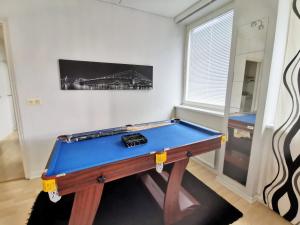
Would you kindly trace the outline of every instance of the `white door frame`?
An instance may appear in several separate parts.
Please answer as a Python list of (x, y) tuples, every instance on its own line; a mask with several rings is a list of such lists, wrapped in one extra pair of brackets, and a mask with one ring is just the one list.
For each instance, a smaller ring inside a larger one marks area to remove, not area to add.
[(24, 140), (22, 124), (21, 115), (20, 116), (19, 100), (16, 85), (16, 80), (14, 70), (13, 60), (10, 44), (9, 32), (8, 25), (8, 20), (5, 18), (0, 18), (0, 25), (1, 25), (3, 29), (4, 43), (4, 48), (6, 53), (8, 70), (9, 72), (9, 78), (11, 89), (13, 104), (14, 111), (16, 122), (18, 135), (21, 148), (21, 152), (25, 177), (28, 178), (29, 176), (28, 165), (28, 161), (25, 152), (24, 144)]

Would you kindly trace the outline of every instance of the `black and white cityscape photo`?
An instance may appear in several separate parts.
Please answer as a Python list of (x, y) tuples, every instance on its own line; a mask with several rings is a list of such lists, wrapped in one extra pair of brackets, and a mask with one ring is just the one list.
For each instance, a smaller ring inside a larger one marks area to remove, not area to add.
[(61, 90), (145, 90), (153, 88), (153, 66), (138, 65), (120, 64), (113, 63), (95, 62), (80, 61), (70, 60), (66, 60), (60, 59), (59, 63), (61, 86)]

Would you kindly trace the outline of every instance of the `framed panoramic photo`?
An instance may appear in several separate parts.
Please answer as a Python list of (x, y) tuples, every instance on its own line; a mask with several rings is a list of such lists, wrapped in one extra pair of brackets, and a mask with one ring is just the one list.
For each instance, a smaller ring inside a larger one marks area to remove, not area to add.
[(79, 61), (71, 60), (59, 59), (59, 64), (61, 87), (62, 90), (147, 90), (153, 88), (153, 66), (143, 65), (120, 64), (114, 63), (97, 62)]

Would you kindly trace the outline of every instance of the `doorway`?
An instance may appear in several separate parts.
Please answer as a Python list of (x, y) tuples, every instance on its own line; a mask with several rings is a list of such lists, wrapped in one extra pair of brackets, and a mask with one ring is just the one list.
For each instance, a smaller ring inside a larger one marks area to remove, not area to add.
[(0, 23), (0, 182), (24, 178), (24, 172), (23, 163), (19, 138), (15, 113), (11, 83), (7, 53), (6, 48), (7, 50), (5, 35), (5, 31), (4, 27), (2, 23)]
[(259, 82), (257, 82), (259, 78), (260, 68), (260, 62), (258, 62), (246, 60), (245, 72), (244, 77), (242, 93), (242, 97), (241, 101), (240, 112), (254, 112), (257, 110), (258, 96), (259, 87), (258, 86)]

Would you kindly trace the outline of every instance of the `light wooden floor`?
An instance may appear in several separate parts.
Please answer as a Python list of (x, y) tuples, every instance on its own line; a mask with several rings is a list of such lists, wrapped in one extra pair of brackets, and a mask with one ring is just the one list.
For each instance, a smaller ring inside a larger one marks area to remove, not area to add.
[(8, 137), (1, 141), (0, 142), (0, 182), (24, 178), (24, 172), (22, 162), (21, 152), (17, 132), (13, 132), (13, 133), (8, 136)]
[[(32, 205), (37, 195), (41, 189), (40, 181), (38, 178), (33, 180), (22, 180), (0, 183), (0, 225), (25, 225)], [(216, 176), (204, 167), (192, 162), (188, 165), (188, 168), (191, 172), (233, 205), (243, 212), (244, 216), (233, 224), (236, 225), (289, 225), (289, 223), (263, 205), (259, 203), (250, 204), (226, 188), (216, 181)]]
[(218, 182), (216, 180), (216, 175), (204, 167), (192, 161), (188, 164), (188, 170), (194, 175), (208, 186), (217, 193), (229, 202), (243, 213), (243, 217), (234, 223), (232, 225), (289, 225), (291, 224), (262, 204), (258, 202), (250, 204), (245, 200), (238, 196)]

